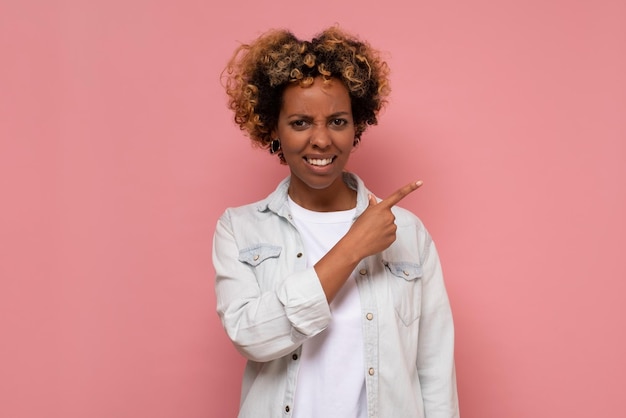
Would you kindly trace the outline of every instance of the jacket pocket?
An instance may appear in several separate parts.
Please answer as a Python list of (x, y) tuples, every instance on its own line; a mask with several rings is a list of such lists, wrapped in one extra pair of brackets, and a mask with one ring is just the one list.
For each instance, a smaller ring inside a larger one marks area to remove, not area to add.
[(406, 326), (411, 325), (414, 321), (420, 317), (421, 309), (422, 283), (421, 279), (423, 275), (422, 267), (418, 264), (410, 262), (384, 260), (383, 262), (389, 274), (389, 285), (393, 299), (395, 309), (398, 316)]
[(240, 250), (239, 255), (239, 261), (249, 264), (251, 266), (256, 267), (264, 261), (270, 258), (278, 258), (283, 248), (274, 245), (261, 243), (257, 245)]

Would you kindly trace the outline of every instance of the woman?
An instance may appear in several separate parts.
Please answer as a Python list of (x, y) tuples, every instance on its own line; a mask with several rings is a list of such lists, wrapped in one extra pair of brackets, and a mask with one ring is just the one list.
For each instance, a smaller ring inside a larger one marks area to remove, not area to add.
[(227, 209), (218, 222), (214, 236), (213, 259), (216, 275), (217, 310), (226, 332), (238, 351), (248, 359), (243, 380), (239, 417), (257, 418), (291, 416), (298, 418), (371, 417), (405, 418), (410, 417), (459, 417), (455, 378), (453, 322), (436, 249), (426, 229), (415, 215), (394, 205), (422, 184), (413, 181), (382, 201), (374, 197), (356, 175), (345, 171), (346, 163), (367, 127), (377, 123), (377, 116), (389, 93), (388, 66), (369, 44), (333, 26), (310, 41), (298, 40), (290, 31), (272, 30), (236, 50), (224, 73), (226, 91), (237, 122), (257, 146), (269, 149), (291, 172), (265, 200), (240, 207)]

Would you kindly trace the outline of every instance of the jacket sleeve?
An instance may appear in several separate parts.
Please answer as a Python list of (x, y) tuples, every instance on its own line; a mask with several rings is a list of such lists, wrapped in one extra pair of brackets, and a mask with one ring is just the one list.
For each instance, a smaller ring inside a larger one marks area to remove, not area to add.
[(301, 345), (305, 339), (312, 337), (326, 328), (330, 321), (330, 309), (315, 270), (311, 268), (289, 274), (274, 291), (261, 291), (253, 267), (239, 260), (239, 251), (233, 230), (230, 214), (227, 210), (218, 221), (213, 240), (213, 263), (216, 273), (215, 287), (217, 303), (217, 311), (227, 335), (241, 354), (252, 361), (266, 362), (283, 356), (291, 352)]
[(420, 319), (420, 331), (418, 344), (417, 367), (422, 393), (426, 418), (459, 418), (459, 411), (454, 358), (454, 330), (452, 314), (443, 278), (442, 270), (436, 248), (429, 234), (425, 232), (421, 241), (421, 253), (423, 273), (422, 308)]

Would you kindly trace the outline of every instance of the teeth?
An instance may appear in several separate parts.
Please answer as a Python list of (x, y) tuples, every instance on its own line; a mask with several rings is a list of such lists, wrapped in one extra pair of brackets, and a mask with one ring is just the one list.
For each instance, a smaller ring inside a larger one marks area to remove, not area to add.
[(319, 166), (325, 166), (333, 162), (332, 158), (327, 158), (325, 159), (307, 159), (307, 162), (312, 165)]

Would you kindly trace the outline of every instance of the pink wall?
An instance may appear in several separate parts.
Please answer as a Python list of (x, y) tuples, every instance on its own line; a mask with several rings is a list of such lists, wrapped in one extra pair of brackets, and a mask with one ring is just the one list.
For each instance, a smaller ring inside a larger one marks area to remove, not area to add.
[(215, 312), (210, 251), (214, 225), (223, 208), (264, 197), (287, 172), (268, 154), (252, 149), (232, 122), (217, 76), (236, 45), (273, 26), (289, 27), (303, 37), (337, 21), (387, 52), (393, 72), (393, 98), (379, 125), (366, 134), (350, 165), (382, 196), (415, 177), (423, 178), (425, 186), (402, 203), (422, 216), (439, 245), (457, 326), (457, 361), (463, 418), (577, 418), (617, 416), (623, 410), (626, 340), (626, 264), (623, 259), (626, 248), (626, 7), (622, 1), (407, 1), (373, 2), (358, 0), (303, 6), (282, 0), (269, 7), (258, 1), (229, 2), (169, 1), (8, 1), (0, 4), (0, 416), (8, 418), (180, 418), (235, 417), (243, 361), (224, 337)]

